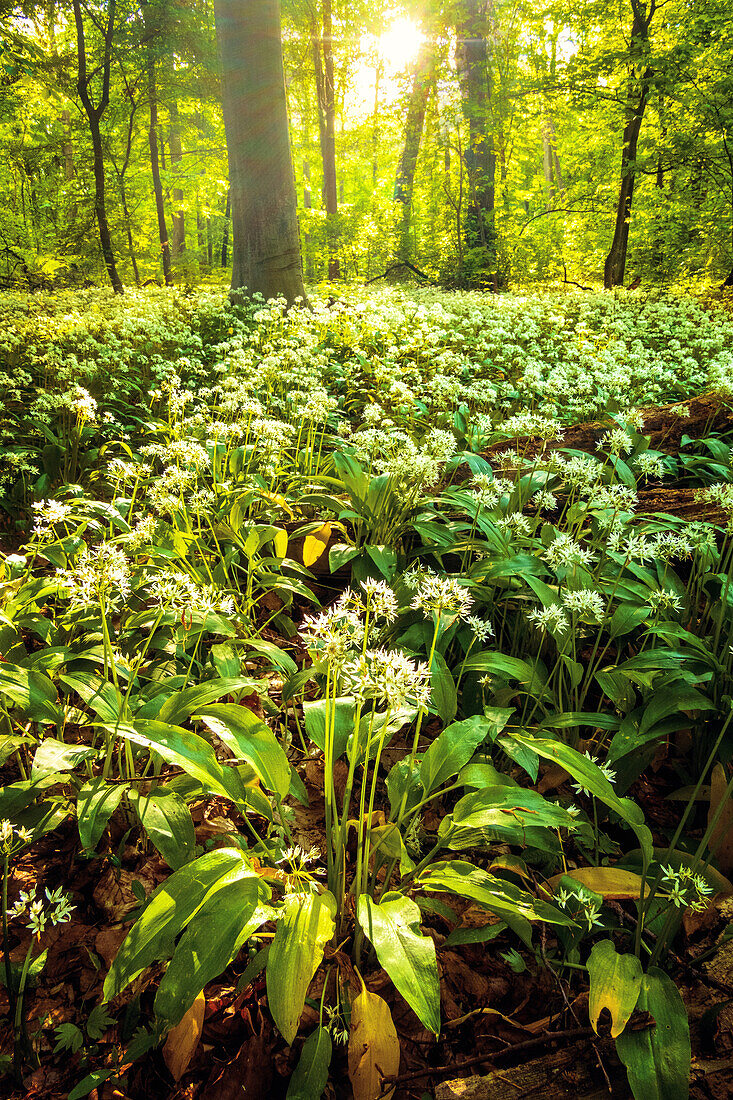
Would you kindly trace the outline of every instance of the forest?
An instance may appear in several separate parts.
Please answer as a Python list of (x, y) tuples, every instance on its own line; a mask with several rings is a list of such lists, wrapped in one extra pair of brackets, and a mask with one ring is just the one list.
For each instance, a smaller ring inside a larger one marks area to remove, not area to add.
[(733, 1095), (733, 13), (723, 0), (125, 0), (0, 0), (0, 1095), (11, 1100), (561, 1100), (722, 1100)]

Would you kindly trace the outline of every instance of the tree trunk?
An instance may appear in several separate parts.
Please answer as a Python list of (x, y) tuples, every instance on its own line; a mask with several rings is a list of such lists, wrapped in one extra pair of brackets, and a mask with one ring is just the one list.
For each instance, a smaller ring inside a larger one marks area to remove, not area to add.
[[(646, 55), (649, 42), (649, 28), (656, 9), (656, 0), (651, 0), (648, 10), (639, 0), (632, 0), (633, 20), (629, 50), (632, 69), (629, 82), (626, 116), (622, 142), (621, 175), (613, 239), (604, 267), (604, 285), (607, 290), (623, 284), (627, 255), (631, 213), (635, 183), (638, 140), (648, 100), (653, 70), (646, 62)], [(643, 64), (643, 72), (637, 76), (637, 71)]]
[(170, 244), (167, 231), (164, 199), (160, 172), (158, 126), (158, 101), (156, 71), (155, 38), (158, 28), (154, 23), (150, 4), (145, 2), (142, 9), (145, 26), (146, 48), (146, 62), (148, 89), (149, 113), (148, 141), (160, 247), (165, 285), (171, 285), (172, 281)]
[(404, 143), (395, 181), (394, 200), (402, 204), (398, 230), (398, 258), (403, 261), (410, 260), (411, 248), (412, 196), (421, 140), (434, 69), (435, 49), (432, 42), (425, 40), (421, 45), (415, 65), (406, 122)]
[(302, 270), (295, 184), (290, 147), (282, 52), (279, 0), (249, 0), (245, 11), (241, 0), (215, 0), (215, 18), (222, 63), (222, 99), (229, 163), (233, 240), (232, 291), (260, 292), (266, 298), (282, 295), (290, 305), (296, 298), (305, 298)]
[(222, 234), (221, 257), (221, 267), (225, 269), (228, 265), (228, 256), (229, 234), (231, 211), (231, 187), (227, 192), (225, 207), (223, 229)]
[(464, 18), (457, 30), (456, 60), (462, 91), (463, 109), (468, 129), (468, 137), (464, 157), (467, 173), (468, 195), (463, 222), (463, 234), (466, 247), (483, 249), (485, 253), (485, 267), (490, 268), (496, 264), (495, 196), (495, 181), (496, 159), (490, 125), (489, 54), (487, 40), (487, 4), (476, 0), (465, 0)]
[[(180, 258), (186, 250), (185, 216), (181, 208), (183, 200), (183, 190), (179, 187), (174, 186), (172, 190), (173, 209), (172, 222), (173, 253), (175, 258)], [(169, 142), (171, 165), (172, 171), (179, 170), (182, 162), (182, 143), (181, 138), (180, 115), (176, 100), (171, 100), (168, 106), (169, 118)], [(173, 59), (171, 54), (171, 68), (173, 63)]]
[(104, 160), (100, 121), (109, 101), (111, 52), (116, 4), (116, 0), (109, 0), (104, 37), (104, 48), (102, 70), (102, 94), (96, 106), (92, 103), (89, 92), (89, 76), (87, 70), (85, 32), (80, 0), (73, 0), (78, 54), (78, 67), (77, 90), (88, 119), (93, 151), (93, 169), (95, 185), (95, 211), (102, 253), (114, 294), (124, 294), (124, 289), (116, 265), (106, 210)]
[(337, 280), (341, 277), (337, 238), (338, 198), (335, 147), (335, 92), (332, 29), (332, 0), (322, 0), (322, 33), (319, 35), (318, 26), (314, 24), (311, 37), (313, 50), (315, 75), (319, 109), (319, 127), (323, 172), (323, 204), (326, 214), (328, 253), (328, 276), (330, 280)]

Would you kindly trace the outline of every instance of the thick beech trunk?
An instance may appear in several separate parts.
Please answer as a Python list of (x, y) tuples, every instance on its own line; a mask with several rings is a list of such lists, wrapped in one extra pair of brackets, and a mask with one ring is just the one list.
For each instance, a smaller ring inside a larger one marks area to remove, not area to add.
[(104, 36), (104, 44), (102, 70), (102, 92), (96, 107), (92, 102), (89, 89), (90, 79), (87, 69), (85, 30), (80, 0), (73, 0), (73, 7), (77, 39), (78, 59), (77, 90), (88, 120), (93, 152), (93, 171), (95, 186), (95, 201), (94, 205), (103, 259), (115, 294), (123, 294), (124, 290), (116, 265), (106, 209), (104, 157), (100, 122), (109, 101), (111, 53), (116, 5), (116, 0), (109, 0)]
[(433, 43), (425, 40), (421, 45), (415, 65), (405, 128), (404, 145), (397, 170), (394, 191), (394, 200), (403, 204), (398, 229), (398, 259), (409, 260), (411, 251), (412, 197), (421, 141), (434, 70), (435, 50)]
[(604, 285), (607, 290), (623, 284), (627, 257), (631, 213), (635, 186), (637, 147), (642, 124), (648, 101), (653, 70), (646, 62), (649, 40), (649, 28), (656, 9), (656, 0), (651, 0), (648, 8), (639, 0), (632, 0), (633, 19), (629, 51), (632, 70), (629, 84), (625, 123), (622, 140), (621, 179), (617, 204), (613, 239), (604, 267)]
[(222, 99), (229, 163), (233, 241), (232, 291), (260, 292), (266, 298), (282, 294), (289, 303), (304, 295), (295, 186), (290, 149), (282, 54), (279, 0), (250, 0), (245, 7), (240, 0), (215, 0), (215, 18), (222, 63)]

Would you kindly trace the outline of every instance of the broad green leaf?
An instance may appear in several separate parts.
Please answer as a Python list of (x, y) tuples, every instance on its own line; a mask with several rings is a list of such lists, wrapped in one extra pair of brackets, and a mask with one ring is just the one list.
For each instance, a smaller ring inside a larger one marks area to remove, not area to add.
[(161, 787), (144, 794), (133, 788), (128, 793), (128, 798), (148, 836), (162, 857), (172, 870), (177, 870), (193, 858), (195, 851), (195, 833), (190, 811), (184, 800), (173, 791)]
[(633, 954), (618, 954), (612, 940), (602, 940), (594, 945), (587, 962), (590, 981), (589, 1012), (591, 1026), (598, 1033), (598, 1020), (603, 1009), (608, 1009), (612, 1019), (611, 1036), (616, 1039), (623, 1031), (635, 1008), (641, 987), (643, 973), (640, 960)]
[(456, 686), (451, 673), (442, 655), (435, 651), (432, 664), (430, 680), (430, 706), (438, 715), (443, 723), (450, 722), (456, 714), (457, 706), (457, 695)]
[(156, 960), (170, 955), (175, 938), (212, 895), (229, 883), (241, 877), (247, 877), (252, 873), (241, 850), (222, 848), (206, 854), (175, 872), (155, 890), (147, 906), (123, 942), (113, 962), (104, 984), (104, 999), (109, 1001), (120, 992), (139, 974)]
[(27, 713), (28, 717), (41, 722), (57, 722), (63, 717), (56, 704), (57, 694), (55, 686), (49, 677), (43, 672), (31, 670), (2, 661), (0, 665), (0, 697), (4, 696)]
[(286, 754), (267, 725), (246, 707), (230, 703), (199, 708), (197, 716), (226, 744), (235, 755), (247, 761), (255, 771), (266, 788), (283, 797), (287, 795), (290, 784), (290, 769)]
[(79, 834), (82, 848), (88, 851), (95, 849), (110, 818), (117, 807), (125, 791), (125, 784), (111, 784), (100, 776), (84, 784), (78, 792), (77, 801), (77, 815)]
[(531, 692), (536, 692), (542, 687), (546, 679), (547, 674), (542, 662), (536, 661), (531, 664), (521, 659), (497, 652), (485, 651), (469, 656), (466, 660), (463, 667), (465, 672), (477, 672), (488, 673), (507, 680), (516, 680)]
[(113, 684), (103, 678), (96, 672), (67, 673), (59, 677), (59, 681), (71, 691), (76, 693), (94, 712), (101, 721), (115, 723), (121, 714), (122, 698)]
[(16, 735), (0, 735), (0, 767), (19, 749), (24, 745), (32, 743), (32, 738), (28, 736)]
[(43, 777), (53, 773), (70, 771), (85, 760), (97, 758), (97, 750), (85, 745), (67, 744), (54, 738), (45, 738), (36, 750), (33, 761), (31, 774), (34, 779)]
[(332, 1039), (326, 1027), (317, 1027), (308, 1037), (303, 1045), (299, 1061), (289, 1083), (285, 1100), (320, 1100), (326, 1087), (332, 1052)]
[(219, 699), (223, 696), (233, 694), (245, 690), (251, 692), (257, 687), (257, 681), (248, 676), (231, 678), (207, 680), (171, 695), (163, 704), (157, 716), (159, 720), (176, 725), (188, 718), (202, 707)]
[(246, 790), (238, 775), (231, 769), (225, 769), (217, 760), (212, 746), (204, 739), (191, 731), (155, 720), (138, 720), (131, 725), (122, 725), (108, 730), (135, 743), (154, 750), (167, 762), (182, 768), (186, 773), (198, 781), (207, 789), (240, 805), (246, 801)]
[(484, 716), (474, 716), (461, 722), (451, 724), (431, 743), (423, 757), (420, 770), (420, 777), (424, 792), (428, 794), (436, 790), (459, 771), (471, 758), (478, 747), (486, 738), (491, 723)]
[(269, 892), (262, 880), (254, 871), (248, 871), (233, 881), (226, 883), (205, 901), (190, 921), (175, 949), (174, 955), (160, 983), (154, 1004), (155, 1014), (169, 1026), (176, 1026), (208, 982), (219, 976), (239, 951), (246, 936), (252, 934), (248, 922), (260, 901), (267, 899)]
[(554, 906), (536, 898), (512, 884), (463, 861), (455, 860), (435, 863), (419, 875), (415, 881), (415, 888), (426, 891), (450, 893), (473, 900), (509, 922), (516, 915), (530, 921), (544, 921), (551, 924), (573, 926), (574, 922), (569, 916)]
[(307, 735), (321, 751), (325, 751), (327, 722), (332, 738), (334, 759), (338, 759), (346, 750), (349, 738), (353, 734), (355, 715), (355, 702), (352, 696), (303, 702), (303, 712), (306, 731)]
[(626, 1066), (630, 1085), (636, 1100), (687, 1100), (689, 1093), (689, 1077), (691, 1065), (691, 1051), (688, 1018), (684, 1003), (672, 979), (657, 967), (650, 967), (642, 979), (636, 1008), (641, 1012), (647, 1012), (654, 1018), (651, 1026), (636, 1030), (628, 1027), (616, 1038), (616, 1048), (622, 1062)]
[(420, 932), (420, 910), (416, 903), (402, 894), (390, 892), (378, 903), (366, 894), (359, 896), (357, 903), (357, 917), (363, 931), (374, 947), (380, 964), (388, 974), (396, 987), (424, 1025), (436, 1035), (440, 1032), (440, 992), (435, 945), (431, 938)]
[(536, 830), (540, 828), (574, 828), (575, 822), (571, 815), (560, 805), (548, 801), (536, 791), (515, 786), (498, 785), (469, 792), (456, 805), (452, 813), (443, 819), (439, 828), (439, 835), (447, 846), (454, 849), (462, 849), (481, 842), (481, 834), (488, 833), (488, 839), (493, 839), (492, 834), (510, 840), (516, 836), (517, 831)]
[(291, 1044), (296, 1034), (308, 986), (323, 956), (324, 947), (334, 932), (335, 898), (329, 893), (319, 894), (292, 894), (284, 899), (283, 914), (278, 921), (269, 954), (266, 974), (269, 1007), (276, 1025), (287, 1042)]
[(541, 757), (557, 764), (570, 774), (576, 782), (600, 800), (630, 826), (637, 836), (647, 864), (652, 855), (652, 837), (649, 829), (644, 823), (644, 816), (641, 808), (629, 799), (619, 797), (615, 792), (612, 785), (593, 761), (569, 746), (555, 740), (536, 738), (522, 731), (512, 731), (510, 735), (513, 739), (531, 749)]

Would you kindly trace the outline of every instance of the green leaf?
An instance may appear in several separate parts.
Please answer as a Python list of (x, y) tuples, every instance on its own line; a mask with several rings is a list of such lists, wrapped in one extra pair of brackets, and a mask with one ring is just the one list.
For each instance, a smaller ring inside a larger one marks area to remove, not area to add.
[(425, 1026), (436, 1035), (440, 1032), (440, 994), (435, 945), (430, 937), (422, 935), (420, 928), (420, 910), (416, 903), (402, 894), (389, 891), (379, 904), (366, 894), (359, 896), (357, 903), (357, 917), (363, 931), (374, 947), (380, 964), (389, 975), (395, 986)]
[(514, 885), (466, 862), (455, 860), (435, 863), (421, 873), (415, 881), (415, 887), (426, 891), (451, 893), (461, 897), (471, 899), (509, 922), (514, 917), (521, 917), (529, 921), (543, 921), (555, 925), (574, 926), (572, 919), (555, 906), (537, 899)]
[(576, 822), (561, 805), (548, 801), (536, 791), (515, 786), (498, 785), (469, 792), (456, 804), (452, 814), (445, 817), (439, 826), (439, 835), (447, 846), (454, 849), (464, 849), (482, 841), (481, 833), (489, 833), (487, 839), (495, 839), (491, 834), (512, 842), (520, 830), (520, 841), (522, 831), (541, 828), (573, 828)]
[(56, 705), (57, 693), (52, 681), (45, 673), (20, 667), (4, 661), (0, 663), (0, 696), (4, 696), (27, 713), (28, 717), (41, 722), (58, 722), (63, 716)]
[(557, 764), (570, 774), (576, 782), (600, 800), (630, 826), (636, 835), (647, 863), (651, 859), (653, 846), (651, 832), (645, 824), (642, 809), (631, 800), (617, 796), (612, 785), (596, 764), (583, 754), (559, 741), (532, 737), (524, 731), (512, 731), (510, 735), (514, 740), (537, 753), (542, 758)]
[(466, 660), (463, 667), (465, 672), (477, 672), (488, 673), (506, 680), (516, 680), (531, 692), (537, 692), (543, 685), (546, 679), (546, 671), (540, 660), (531, 664), (521, 659), (497, 652), (485, 651), (469, 656)]
[(244, 870), (235, 880), (225, 884), (207, 899), (192, 918), (177, 945), (172, 959), (160, 983), (154, 1004), (156, 1016), (170, 1026), (177, 1025), (208, 982), (219, 976), (239, 951), (244, 941), (252, 932), (248, 923), (260, 901), (266, 901), (270, 894), (261, 878), (254, 871)]
[(31, 775), (35, 780), (54, 773), (70, 771), (85, 760), (96, 758), (98, 751), (88, 746), (68, 744), (51, 737), (44, 739), (37, 749), (34, 756)]
[(442, 786), (448, 779), (457, 774), (460, 770), (472, 757), (478, 747), (486, 739), (491, 723), (484, 716), (474, 716), (461, 722), (451, 724), (431, 743), (423, 757), (420, 770), (420, 778), (424, 792), (428, 794)]
[(175, 938), (211, 896), (230, 882), (251, 873), (244, 855), (239, 849), (223, 848), (206, 854), (175, 872), (154, 891), (147, 906), (123, 942), (113, 962), (104, 984), (104, 997), (107, 1002), (118, 994), (139, 974), (156, 960), (170, 955)]
[(594, 945), (587, 963), (590, 980), (589, 1013), (591, 1026), (598, 1033), (597, 1025), (600, 1014), (604, 1008), (608, 1010), (612, 1019), (611, 1035), (614, 1039), (622, 1033), (637, 1003), (642, 981), (642, 968), (640, 960), (632, 954), (618, 954), (612, 940), (602, 940)]
[(687, 1013), (681, 997), (673, 981), (661, 970), (654, 966), (643, 976), (636, 1008), (641, 1012), (648, 1012), (654, 1019), (653, 1025), (637, 1030), (628, 1027), (616, 1039), (617, 1051), (627, 1070), (630, 1085), (636, 1100), (687, 1100), (689, 1093), (689, 1077), (691, 1065), (691, 1050)]
[(206, 740), (191, 731), (155, 720), (138, 719), (131, 726), (121, 725), (115, 728), (105, 727), (110, 732), (130, 740), (135, 743), (154, 750), (167, 762), (182, 768), (186, 773), (199, 782), (207, 789), (240, 805), (246, 801), (246, 790), (239, 776), (230, 769), (223, 768), (216, 758), (213, 748)]
[(66, 1022), (61, 1024), (54, 1029), (54, 1033), (56, 1037), (56, 1043), (53, 1049), (54, 1054), (60, 1053), (67, 1050), (73, 1055), (80, 1050), (84, 1043), (84, 1037), (82, 1032), (77, 1026), (70, 1022)]
[(320, 1100), (326, 1087), (332, 1052), (332, 1039), (326, 1027), (317, 1027), (308, 1037), (303, 1045), (299, 1061), (289, 1083), (285, 1100)]
[(355, 703), (353, 697), (349, 696), (326, 700), (304, 701), (303, 710), (306, 732), (308, 736), (321, 751), (325, 751), (326, 722), (332, 725), (333, 755), (336, 760), (346, 752), (349, 737), (353, 734), (355, 715)]
[(246, 760), (255, 771), (265, 787), (283, 798), (287, 795), (290, 784), (290, 767), (285, 753), (270, 729), (249, 708), (236, 704), (228, 703), (199, 708), (197, 716), (201, 718), (210, 730), (218, 736), (236, 756)]
[(193, 858), (195, 851), (195, 833), (190, 811), (184, 800), (173, 791), (160, 787), (144, 795), (134, 788), (128, 792), (128, 799), (150, 839), (162, 857), (172, 870), (177, 870)]
[(83, 849), (90, 851), (95, 849), (110, 818), (117, 807), (125, 791), (125, 784), (111, 784), (101, 777), (96, 777), (83, 785), (77, 795), (77, 816), (80, 841)]
[(66, 674), (59, 676), (59, 681), (71, 691), (76, 693), (94, 712), (101, 721), (114, 723), (120, 717), (122, 700), (119, 693), (109, 681), (105, 680), (96, 672), (85, 673)]
[(257, 688), (257, 681), (250, 676), (223, 679), (219, 678), (208, 680), (173, 694), (164, 702), (157, 716), (162, 721), (177, 725), (208, 704), (224, 696), (245, 690), (251, 692)]
[(114, 1018), (108, 1016), (104, 1005), (97, 1005), (90, 1012), (86, 1025), (86, 1030), (89, 1037), (95, 1041), (100, 1040), (104, 1034), (115, 1022)]
[(287, 1042), (291, 1044), (296, 1034), (308, 987), (323, 956), (324, 947), (334, 932), (335, 899), (329, 892), (322, 894), (296, 894), (285, 897), (283, 905), (283, 914), (278, 921), (269, 954), (267, 968), (267, 982), (268, 1004), (275, 1023)]
[(433, 658), (430, 681), (430, 708), (436, 712), (443, 722), (450, 722), (457, 712), (457, 693), (456, 686), (451, 673), (442, 655), (435, 651)]

